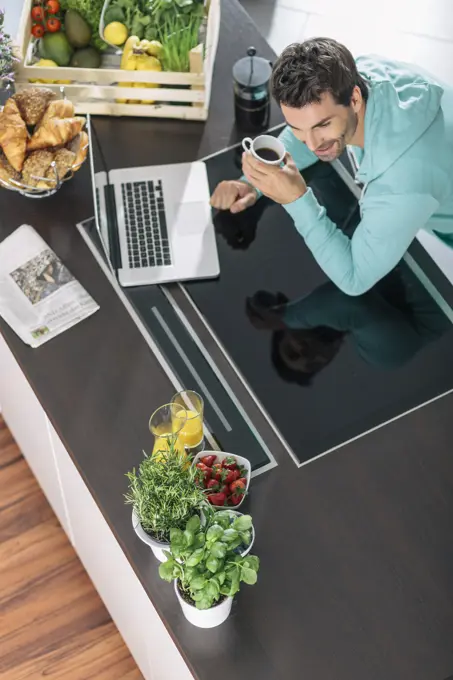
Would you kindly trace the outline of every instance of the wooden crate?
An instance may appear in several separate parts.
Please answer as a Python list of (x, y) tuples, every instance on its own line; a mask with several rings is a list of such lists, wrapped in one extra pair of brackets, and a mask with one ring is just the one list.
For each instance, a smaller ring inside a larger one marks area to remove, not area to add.
[[(200, 45), (190, 52), (190, 73), (166, 72), (128, 71), (117, 68), (88, 69), (63, 67), (55, 68), (39, 68), (29, 65), (33, 52), (31, 34), (32, 23), (30, 13), (33, 0), (25, 0), (18, 35), (18, 45), (20, 52), (20, 63), (17, 68), (16, 81), (16, 91), (30, 87), (30, 80), (70, 80), (71, 84), (64, 84), (65, 95), (75, 104), (76, 113), (88, 113), (93, 115), (130, 116), (173, 118), (193, 120), (207, 120), (214, 64), (220, 28), (220, 0), (210, 0), (206, 36), (206, 50)], [(135, 83), (158, 84), (158, 89), (119, 87), (119, 83), (132, 81)], [(124, 104), (116, 103), (116, 99), (154, 100), (155, 104)], [(40, 85), (59, 92), (62, 85), (54, 84)]]

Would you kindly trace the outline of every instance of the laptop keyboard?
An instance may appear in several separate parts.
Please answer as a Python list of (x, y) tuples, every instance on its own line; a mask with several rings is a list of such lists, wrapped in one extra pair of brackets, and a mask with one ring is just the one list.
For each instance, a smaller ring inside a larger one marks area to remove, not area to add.
[(144, 181), (122, 184), (122, 198), (123, 202), (129, 264), (129, 268), (155, 267), (160, 266), (167, 266), (172, 265), (165, 211), (162, 181)]

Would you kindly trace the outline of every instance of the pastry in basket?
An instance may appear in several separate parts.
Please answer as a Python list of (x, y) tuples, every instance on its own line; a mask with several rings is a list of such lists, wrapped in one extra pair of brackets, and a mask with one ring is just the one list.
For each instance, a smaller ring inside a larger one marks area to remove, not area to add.
[[(55, 153), (52, 151), (47, 149), (45, 150), (38, 150), (31, 153), (26, 160), (23, 167), (22, 178), (22, 182), (29, 187), (36, 187), (46, 175), (54, 159)], [(45, 183), (47, 189), (47, 182), (43, 182)]]
[(11, 183), (11, 180), (20, 181), (21, 179), (21, 173), (16, 171), (11, 165), (8, 161), (5, 155), (0, 150), (0, 179), (4, 182), (13, 186), (15, 185)]
[(88, 135), (85, 131), (81, 131), (67, 147), (75, 154), (75, 159), (73, 167), (75, 173), (81, 166), (85, 160), (88, 152), (89, 139)]
[(51, 101), (48, 105), (46, 110), (39, 125), (39, 128), (46, 126), (49, 120), (53, 118), (73, 118), (75, 114), (74, 109), (74, 104), (70, 100), (66, 99), (59, 99), (57, 100)]
[(30, 88), (16, 94), (13, 98), (17, 105), (21, 115), (26, 125), (33, 126), (37, 125), (41, 120), (48, 106), (49, 102), (56, 98), (56, 94), (46, 88)]
[(55, 165), (51, 165), (48, 169), (45, 175), (48, 181), (42, 181), (38, 182), (37, 187), (39, 189), (54, 189), (57, 185), (58, 181), (62, 181), (69, 171), (71, 171), (75, 161), (76, 157), (75, 153), (66, 148), (63, 148), (56, 151), (54, 157), (54, 161)]
[(29, 136), (26, 125), (21, 116), (17, 104), (13, 99), (9, 99), (6, 103), (0, 115), (0, 145), (11, 166), (18, 172), (22, 170), (25, 158)]
[(80, 117), (64, 118), (54, 118), (47, 119), (45, 124), (38, 127), (28, 144), (28, 150), (30, 151), (52, 147), (64, 146), (73, 139), (76, 135), (80, 133), (85, 123), (85, 119)]

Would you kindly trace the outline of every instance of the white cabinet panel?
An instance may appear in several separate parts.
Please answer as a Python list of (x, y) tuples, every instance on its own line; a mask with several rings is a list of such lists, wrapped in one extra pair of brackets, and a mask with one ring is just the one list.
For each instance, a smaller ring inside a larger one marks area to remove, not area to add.
[(93, 582), (142, 672), (147, 680), (194, 680), (192, 676), (138, 579), (95, 502), (56, 433), (52, 427), (51, 436), (74, 537), (76, 550)]
[(71, 538), (64, 501), (61, 490), (51, 444), (47, 418), (44, 411), (1, 334), (0, 335), (0, 409), (17, 443), (67, 534)]

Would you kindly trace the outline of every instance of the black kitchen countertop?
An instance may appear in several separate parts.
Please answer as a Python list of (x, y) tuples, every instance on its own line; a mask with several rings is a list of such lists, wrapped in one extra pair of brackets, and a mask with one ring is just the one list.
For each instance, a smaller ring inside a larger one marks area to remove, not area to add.
[[(130, 509), (122, 503), (126, 484), (124, 472), (140, 462), (142, 449), (150, 449), (149, 414), (174, 393), (171, 383), (76, 230), (75, 223), (94, 214), (88, 164), (50, 200), (36, 202), (4, 191), (0, 193), (0, 240), (24, 222), (33, 225), (100, 305), (100, 310), (92, 317), (35, 351), (25, 346), (2, 321), (0, 327), (2, 333), (159, 614), (196, 678), (282, 680), (409, 680), (444, 680), (453, 673), (453, 545), (450, 537), (453, 508), (452, 419), (453, 395), (446, 396), (298, 470), (282, 446), (272, 448), (278, 466), (254, 479), (248, 504), (258, 536), (254, 547), (262, 562), (258, 585), (241, 590), (229, 620), (217, 629), (205, 631), (193, 627), (184, 620), (172, 588), (160, 582), (154, 557), (131, 530)], [(194, 160), (213, 153), (241, 139), (232, 122), (231, 66), (252, 44), (271, 60), (274, 56), (236, 0), (224, 0), (220, 41), (215, 70), (210, 116), (207, 124), (146, 119), (96, 118), (96, 128), (113, 159), (127, 157), (128, 166)], [(280, 115), (274, 107), (272, 124), (280, 123)], [(349, 395), (346, 388), (342, 398), (347, 403)]]

